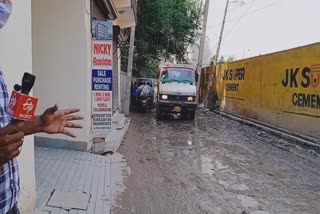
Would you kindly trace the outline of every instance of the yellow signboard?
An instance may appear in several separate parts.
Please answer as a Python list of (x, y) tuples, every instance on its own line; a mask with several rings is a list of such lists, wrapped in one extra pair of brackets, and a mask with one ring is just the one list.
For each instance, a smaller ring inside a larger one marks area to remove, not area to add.
[(218, 66), (216, 72), (218, 94), (222, 102), (222, 106), (228, 111), (259, 120), (284, 128), (320, 138), (320, 132), (317, 130), (320, 124), (320, 43), (312, 45), (252, 58), (221, 65)]

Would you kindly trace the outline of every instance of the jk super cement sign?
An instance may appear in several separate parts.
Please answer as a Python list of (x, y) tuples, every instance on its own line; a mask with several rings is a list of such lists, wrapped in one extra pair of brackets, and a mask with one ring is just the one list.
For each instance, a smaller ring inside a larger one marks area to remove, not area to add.
[(265, 122), (297, 132), (315, 137), (320, 138), (320, 133), (318, 129), (320, 122), (320, 43), (252, 58), (218, 66), (216, 76), (217, 88), (219, 96), (222, 102), (222, 107), (227, 111), (245, 116)]

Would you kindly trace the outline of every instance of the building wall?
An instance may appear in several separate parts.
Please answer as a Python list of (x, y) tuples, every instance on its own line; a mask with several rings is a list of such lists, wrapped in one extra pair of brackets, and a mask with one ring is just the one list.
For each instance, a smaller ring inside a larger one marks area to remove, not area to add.
[[(90, 0), (70, 0), (66, 1), (62, 0), (32, 0), (32, 16), (33, 62), (33, 68), (34, 72), (37, 76), (34, 93), (39, 99), (38, 113), (43, 111), (48, 107), (57, 104), (62, 108), (70, 108), (77, 107), (81, 109), (81, 113), (85, 118), (83, 122), (84, 129), (75, 131), (77, 137), (76, 141), (88, 142), (91, 141), (91, 63), (91, 35), (90, 30), (91, 26), (90, 13)], [(64, 139), (71, 139), (61, 135), (44, 136), (45, 137)]]
[[(24, 72), (32, 72), (32, 55), (31, 48), (32, 50), (31, 31), (31, 0), (14, 0), (13, 12), (6, 26), (0, 30), (0, 64), (6, 77), (9, 91), (13, 90), (13, 85), (17, 83), (21, 83), (21, 79)], [(20, 204), (22, 213), (33, 213), (36, 195), (35, 190), (35, 180), (34, 157), (34, 152), (33, 137), (31, 136), (25, 138), (21, 153), (18, 159), (21, 178), (21, 197)]]
[[(225, 110), (248, 117), (255, 119), (286, 129), (314, 137), (320, 138), (319, 126), (320, 118), (320, 43), (307, 46), (258, 57), (252, 58), (218, 66), (217, 71), (217, 87), (219, 96), (222, 100), (222, 106)], [(287, 76), (290, 77), (287, 84)]]

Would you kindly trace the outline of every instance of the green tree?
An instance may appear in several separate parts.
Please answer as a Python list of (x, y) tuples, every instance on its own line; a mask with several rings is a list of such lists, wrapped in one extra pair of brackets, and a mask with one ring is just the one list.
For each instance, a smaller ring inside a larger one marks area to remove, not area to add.
[(233, 56), (229, 56), (226, 61), (228, 63), (236, 61), (236, 58)]
[[(199, 25), (200, 24), (199, 17), (201, 17), (200, 2), (199, 0), (138, 0), (138, 12), (135, 43), (134, 65), (133, 66), (139, 76), (156, 73), (160, 61), (174, 59), (181, 63), (187, 63), (186, 53), (188, 46), (194, 42)], [(129, 44), (125, 43), (122, 47), (123, 53), (127, 53), (127, 51)], [(125, 56), (123, 59), (123, 68), (125, 71), (127, 61)]]
[[(218, 59), (218, 64), (222, 64), (229, 63), (237, 60), (236, 59), (236, 58), (232, 56), (227, 57), (227, 60), (225, 56), (221, 56), (219, 60)], [(211, 66), (214, 65), (215, 55), (211, 58), (210, 64)]]

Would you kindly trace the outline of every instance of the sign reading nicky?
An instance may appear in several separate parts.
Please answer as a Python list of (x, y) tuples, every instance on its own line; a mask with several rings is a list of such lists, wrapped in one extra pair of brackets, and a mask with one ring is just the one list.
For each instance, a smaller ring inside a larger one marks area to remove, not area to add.
[[(320, 89), (320, 64), (318, 65), (311, 65), (310, 67), (286, 69), (284, 77), (282, 81), (283, 88), (302, 88), (306, 89), (311, 88)], [(300, 93), (292, 93), (292, 103), (294, 106), (306, 108), (316, 109), (320, 109), (320, 94)], [(298, 78), (303, 80), (299, 81), (298, 82)]]

